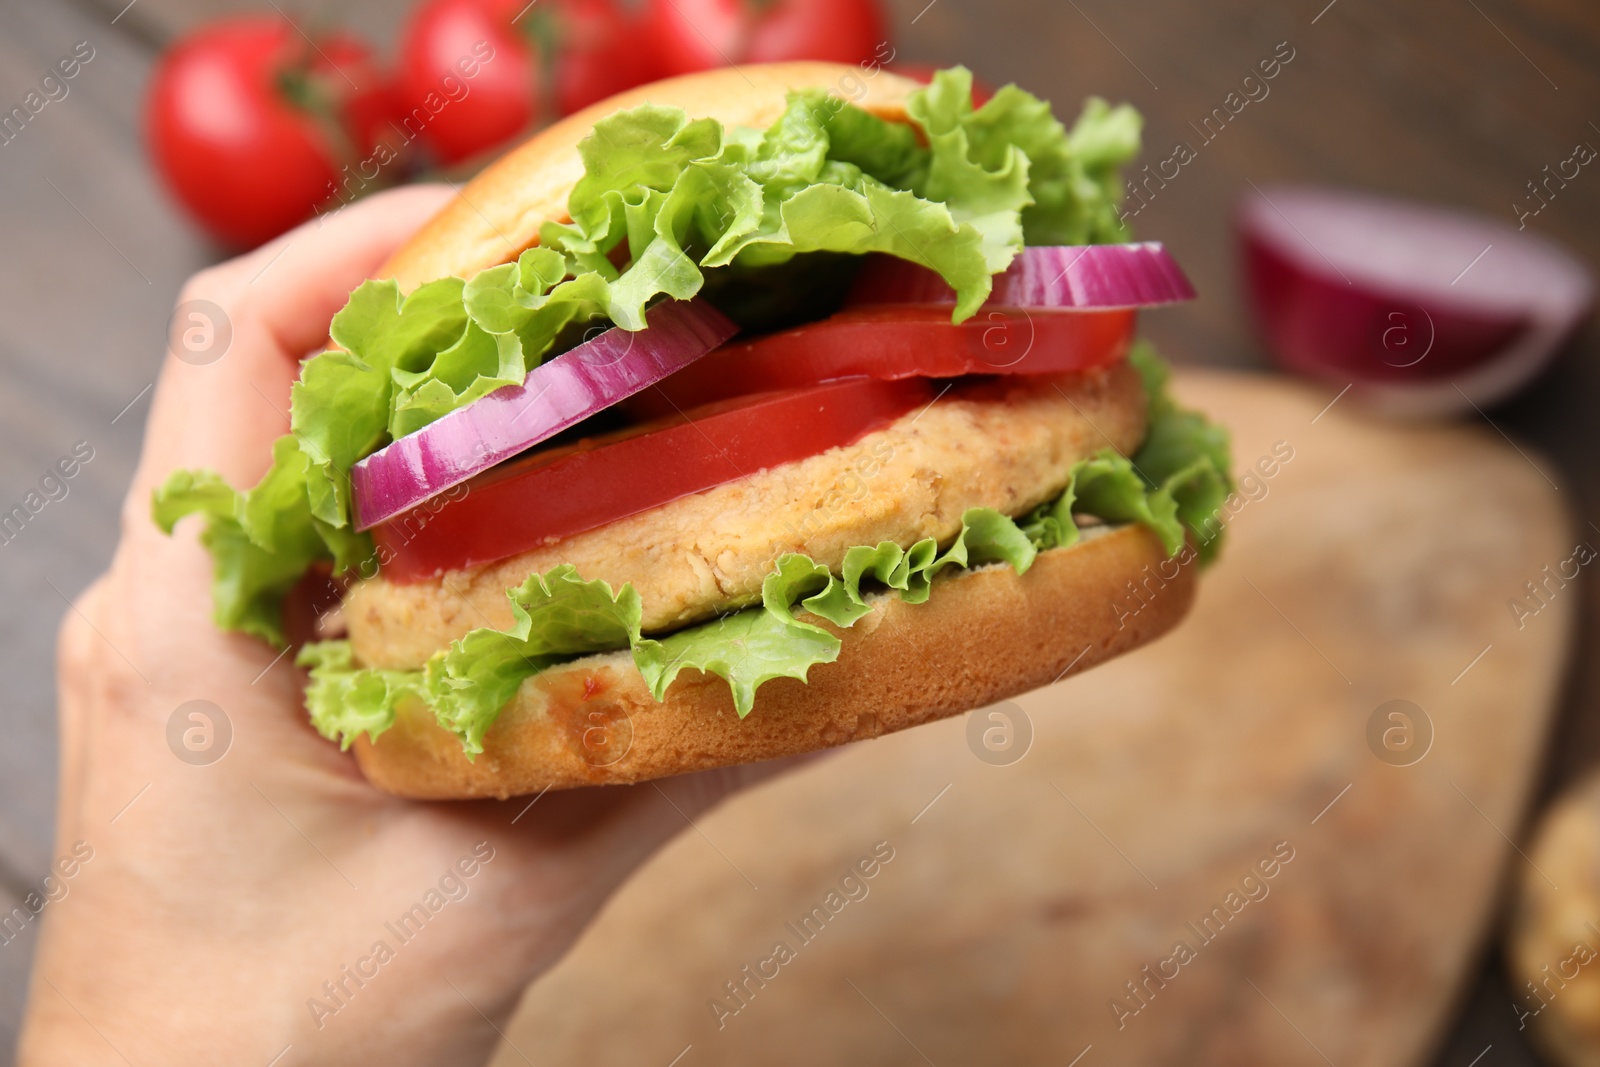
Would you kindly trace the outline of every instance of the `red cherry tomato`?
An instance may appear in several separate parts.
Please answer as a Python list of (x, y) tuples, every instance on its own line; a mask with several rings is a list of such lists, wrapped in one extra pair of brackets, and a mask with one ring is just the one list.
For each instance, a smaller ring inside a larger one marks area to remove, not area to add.
[(250, 247), (269, 239), (309, 217), (316, 206), (335, 199), (348, 199), (384, 178), (383, 169), (394, 162), (400, 138), (390, 125), (395, 112), (392, 87), (365, 44), (345, 34), (320, 35), (309, 41), (291, 23), (277, 16), (247, 16), (216, 21), (181, 40), (159, 63), (146, 102), (146, 125), (156, 167), (174, 194), (209, 232), (230, 246)]
[(854, 441), (932, 399), (931, 387), (921, 379), (892, 382), (858, 378), (796, 390), (765, 394), (676, 414), (655, 424), (563, 448), (536, 452), (496, 467), (465, 484), (465, 493), (456, 499), (444, 495), (372, 530), (384, 577), (399, 582), (424, 580), (448, 571), (504, 559), (553, 540), (591, 529), (770, 467), (797, 461)]
[(917, 377), (955, 377), (972, 374), (1056, 374), (1112, 365), (1125, 357), (1135, 332), (1134, 309), (1047, 312), (987, 307), (961, 325), (951, 325), (949, 308), (897, 306), (850, 309), (822, 321), (723, 346), (626, 402), (629, 410), (646, 418), (672, 410), (760, 391), (795, 388), (817, 382), (859, 375), (889, 380)]
[(885, 15), (879, 0), (646, 0), (646, 23), (662, 75), (683, 74), (732, 64), (807, 59), (854, 63), (888, 62), (892, 57)]
[(566, 115), (650, 79), (650, 68), (633, 35), (630, 20), (614, 0), (425, 0), (414, 9), (401, 40), (402, 83), (408, 134), (424, 136), (442, 162), (455, 163), (497, 147), (539, 122)]
[(555, 114), (565, 116), (655, 78), (653, 63), (639, 46), (636, 20), (612, 0), (545, 0), (525, 17), (533, 23), (531, 31), (542, 47), (541, 56), (554, 57), (553, 70), (546, 64), (548, 84), (544, 96), (546, 113), (553, 102)]

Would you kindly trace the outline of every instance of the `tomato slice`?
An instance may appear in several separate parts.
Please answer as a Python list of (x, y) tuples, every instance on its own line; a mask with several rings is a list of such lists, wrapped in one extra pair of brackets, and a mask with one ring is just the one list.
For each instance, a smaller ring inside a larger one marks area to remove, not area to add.
[(1135, 334), (1134, 308), (1050, 311), (986, 308), (960, 326), (951, 324), (949, 307), (890, 306), (849, 309), (824, 320), (745, 341), (734, 341), (667, 378), (657, 389), (643, 391), (627, 403), (629, 411), (648, 417), (703, 403), (761, 391), (795, 388), (823, 381), (861, 375), (890, 380), (914, 377), (955, 377), (972, 374), (1056, 374), (1112, 365), (1124, 358)]
[(400, 582), (420, 581), (452, 570), (493, 562), (777, 465), (794, 462), (855, 441), (934, 397), (926, 380), (888, 381), (859, 377), (792, 390), (744, 397), (675, 414), (658, 422), (557, 449), (542, 450), (500, 465), (372, 530), (383, 577)]

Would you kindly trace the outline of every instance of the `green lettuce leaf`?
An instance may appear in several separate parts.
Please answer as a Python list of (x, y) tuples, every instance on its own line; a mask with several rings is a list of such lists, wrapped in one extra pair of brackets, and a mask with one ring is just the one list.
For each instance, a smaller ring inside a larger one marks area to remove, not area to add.
[(201, 539), (213, 556), (214, 617), (219, 627), (249, 633), (282, 645), (281, 598), (314, 563), (327, 560), (342, 571), (374, 559), (370, 537), (354, 532), (349, 521), (349, 468), (385, 442), (396, 375), (426, 364), (437, 349), (467, 328), (459, 278), (427, 284), (404, 298), (393, 281), (363, 283), (333, 320), (330, 335), (340, 347), (307, 360), (292, 390), (291, 432), (275, 442), (272, 466), (254, 488), (240, 492), (229, 487), (212, 471), (177, 471), (153, 494), (152, 517), (165, 532), (190, 513), (204, 516), (207, 524)]
[(355, 667), (349, 642), (331, 641), (306, 645), (299, 652), (295, 662), (310, 669), (315, 682), (306, 689), (306, 705), (312, 725), (326, 738), (340, 741), (346, 750), (363, 731), (373, 740), (393, 724), (396, 707), (407, 698), (427, 699), (423, 672), (383, 670)]
[(531, 578), (508, 593), (515, 622), (509, 630), (474, 629), (416, 672), (368, 671), (354, 665), (347, 641), (308, 646), (299, 661), (312, 668), (307, 700), (318, 729), (349, 744), (359, 732), (375, 738), (391, 725), (400, 700), (416, 696), (431, 706), (440, 724), (455, 733), (469, 754), (481, 753), (483, 736), (524, 680), (556, 664), (599, 651), (627, 649), (657, 701), (684, 669), (720, 675), (729, 685), (738, 716), (749, 715), (760, 686), (775, 678), (806, 679), (811, 666), (836, 660), (842, 644), (830, 630), (796, 616), (801, 611), (846, 630), (871, 611), (867, 593), (880, 589), (916, 605), (931, 596), (935, 577), (945, 569), (1003, 564), (1025, 574), (1041, 551), (1073, 545), (1080, 537), (1077, 516), (1145, 525), (1173, 556), (1193, 537), (1202, 563), (1214, 556), (1218, 542), (1206, 525), (1231, 489), (1227, 434), (1195, 413), (1179, 408), (1166, 392), (1167, 370), (1147, 345), (1133, 356), (1146, 385), (1152, 427), (1150, 440), (1133, 459), (1108, 449), (1074, 464), (1061, 495), (1018, 520), (986, 507), (968, 510), (957, 538), (942, 550), (931, 538), (903, 548), (889, 541), (847, 550), (838, 574), (800, 553), (781, 556), (763, 583), (761, 604), (658, 638), (641, 634), (642, 605), (631, 585), (615, 593), (604, 581), (585, 581), (570, 564)]
[(1140, 372), (1149, 402), (1148, 426), (1145, 440), (1131, 462), (1143, 478), (1166, 494), (1174, 503), (1176, 517), (1193, 536), (1202, 562), (1210, 562), (1219, 553), (1222, 541), (1220, 515), (1225, 500), (1232, 491), (1230, 441), (1227, 429), (1192, 411), (1183, 409), (1172, 399), (1167, 388), (1169, 369), (1148, 343), (1140, 341), (1129, 354), (1129, 361)]
[(937, 72), (927, 92), (911, 102), (911, 109), (935, 148), (928, 176), (916, 187), (921, 194), (949, 203), (958, 217), (981, 212), (994, 196), (994, 209), (1014, 201), (1018, 165), (1025, 183), (1020, 222), (1027, 245), (1111, 243), (1129, 240), (1128, 230), (1119, 217), (1123, 194), (1119, 170), (1139, 153), (1142, 121), (1137, 111), (1126, 104), (1114, 108), (1099, 98), (1090, 98), (1070, 132), (1054, 116), (1048, 103), (1011, 84), (1003, 88), (980, 109), (971, 108), (971, 75), (963, 68)]
[[(927, 153), (909, 132), (818, 91), (794, 93), (784, 114), (762, 136), (727, 135), (715, 121), (690, 119), (677, 109), (649, 105), (603, 119), (579, 147), (587, 169), (568, 202), (572, 223), (548, 223), (541, 229), (541, 247), (567, 255), (575, 270), (586, 270), (611, 281), (604, 316), (627, 329), (642, 328), (646, 304), (661, 294), (684, 300), (701, 291), (705, 269), (777, 265), (802, 252), (888, 253), (939, 271), (959, 294), (958, 317), (968, 318), (989, 294), (992, 274), (1005, 268), (1022, 246), (1018, 211), (1027, 202), (1023, 161), (1023, 189), (1009, 202), (1009, 225), (998, 236), (954, 213), (952, 206), (888, 184), (879, 174), (903, 180), (924, 170)], [(612, 280), (611, 256), (625, 241), (629, 268)], [(843, 136), (842, 155), (832, 155), (831, 129)], [(941, 159), (958, 150), (956, 146), (932, 152)]]
[(1031, 565), (1037, 551), (1012, 520), (991, 509), (971, 509), (964, 515), (962, 532), (942, 554), (931, 538), (903, 550), (891, 542), (849, 549), (839, 576), (802, 554), (783, 555), (763, 583), (762, 605), (655, 640), (635, 644), (632, 657), (658, 701), (683, 669), (696, 669), (721, 676), (729, 683), (737, 713), (742, 718), (750, 713), (758, 687), (779, 676), (805, 680), (811, 665), (835, 661), (841, 646), (839, 640), (825, 629), (794, 617), (797, 607), (846, 629), (870, 611), (861, 588), (868, 581), (899, 592), (914, 604), (926, 599), (933, 576), (948, 566), (974, 566), (991, 562), (1008, 562), (1021, 574)]
[(291, 393), (291, 433), (308, 459), (307, 486), (312, 513), (334, 527), (345, 526), (349, 512), (349, 468), (387, 442), (396, 373), (413, 372), (434, 362), (436, 354), (458, 342), (466, 326), (460, 279), (446, 279), (425, 285), (404, 297), (394, 281), (364, 282), (333, 320), (329, 334), (338, 347), (306, 361)]
[(168, 534), (185, 515), (200, 514), (207, 520), (201, 539), (213, 557), (213, 618), (219, 628), (250, 633), (280, 646), (284, 641), (280, 601), (316, 560), (329, 557), (322, 526), (314, 518), (307, 503), (306, 478), (309, 462), (292, 437), (283, 437), (275, 445), (273, 466), (255, 489), (240, 494), (212, 472), (176, 471), (154, 494), (152, 509), (156, 524)]
[(642, 609), (637, 593), (628, 585), (615, 595), (604, 581), (585, 582), (571, 565), (560, 565), (544, 575), (531, 575), (521, 586), (508, 592), (514, 619), (511, 629), (504, 631), (482, 628), (472, 631), (430, 662), (425, 673), (426, 690), (441, 725), (456, 733), (469, 753), (481, 752), (483, 736), (524, 679), (552, 665), (593, 651), (625, 647), (638, 640)]

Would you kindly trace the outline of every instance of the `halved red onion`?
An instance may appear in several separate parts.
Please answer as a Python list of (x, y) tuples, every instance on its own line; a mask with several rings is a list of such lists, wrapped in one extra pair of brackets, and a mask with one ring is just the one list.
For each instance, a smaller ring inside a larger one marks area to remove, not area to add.
[(736, 334), (737, 326), (703, 299), (687, 301), (666, 301), (648, 310), (643, 332), (609, 329), (529, 372), (523, 385), (504, 387), (444, 416), (358, 462), (351, 470), (356, 528), (362, 531), (408, 510), (684, 368)]
[[(1191, 300), (1197, 293), (1162, 243), (1141, 243), (1075, 246), (1032, 246), (1024, 248), (1005, 273), (994, 277), (994, 289), (985, 307), (1038, 310), (1139, 307)], [(955, 305), (956, 293), (936, 273), (908, 261), (884, 255), (872, 255), (864, 263), (847, 300), (848, 306), (909, 305)]]
[(1343, 386), (1375, 408), (1397, 414), (1440, 415), (1485, 406), (1509, 396), (1539, 373), (1587, 314), (1595, 291), (1587, 267), (1553, 243), (1508, 224), (1428, 206), (1356, 193), (1300, 187), (1274, 187), (1246, 194), (1237, 215), (1247, 290), (1257, 323), (1271, 354), (1287, 368)]

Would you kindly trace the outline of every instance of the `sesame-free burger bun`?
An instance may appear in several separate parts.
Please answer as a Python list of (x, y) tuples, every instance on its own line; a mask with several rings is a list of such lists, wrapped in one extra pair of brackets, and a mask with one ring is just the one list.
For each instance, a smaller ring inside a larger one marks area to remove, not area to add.
[[(807, 682), (781, 678), (762, 685), (747, 718), (737, 717), (726, 681), (685, 670), (657, 703), (626, 652), (593, 654), (527, 678), (484, 738), (484, 751), (471, 760), (422, 702), (403, 703), (395, 725), (374, 741), (363, 736), (354, 743), (360, 766), (372, 783), (399, 796), (435, 799), (503, 797), (592, 784), (619, 784), (803, 753), (884, 734), (991, 704), (1044, 685), (1138, 647), (1174, 627), (1195, 596), (1193, 553), (1169, 561), (1155, 535), (1140, 527), (1089, 526), (1079, 543), (1042, 552), (1024, 576), (1003, 565), (940, 576), (922, 605), (878, 595), (872, 612), (846, 631), (802, 612), (800, 617), (829, 629), (843, 642), (837, 661), (812, 667)], [(766, 127), (781, 115), (791, 89), (828, 88), (886, 119), (901, 121), (915, 83), (881, 70), (870, 77), (856, 67), (823, 63), (788, 63), (710, 71), (648, 85), (611, 98), (550, 127), (487, 168), (390, 260), (381, 272), (408, 290), (442, 276), (466, 276), (507, 261), (535, 243), (542, 222), (565, 219), (566, 199), (584, 169), (576, 147), (597, 119), (646, 102), (681, 107), (693, 117), (713, 116), (727, 126)], [(1108, 444), (1130, 452), (1143, 432), (1143, 396), (1127, 367), (1055, 389), (1099, 428), (1059, 456), (1063, 483), (1072, 458)], [(1062, 448), (1061, 434), (1020, 437), (1014, 432), (977, 438), (961, 434), (967, 448)], [(397, 616), (375, 620), (372, 633), (405, 626), (415, 608), (404, 598), (367, 598), (363, 609)], [(1006, 513), (1019, 514), (1036, 501), (1019, 497)], [(921, 472), (938, 487), (943, 471)], [(1137, 435), (1122, 441), (1121, 424)], [(997, 395), (994, 405), (1018, 403)]]

